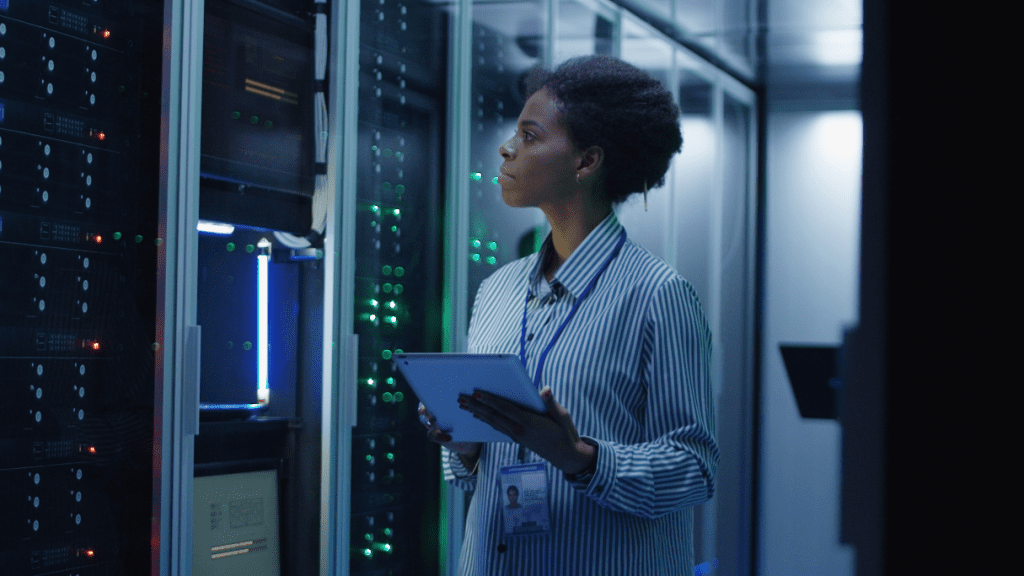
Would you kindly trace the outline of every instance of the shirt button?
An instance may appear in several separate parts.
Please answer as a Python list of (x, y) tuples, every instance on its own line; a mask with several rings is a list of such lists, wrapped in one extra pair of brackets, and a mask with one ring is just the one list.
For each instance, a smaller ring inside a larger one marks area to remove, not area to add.
[(507, 550), (507, 546), (504, 544), (498, 544), (497, 549), (498, 553), (503, 553)]
[(534, 334), (530, 333), (532, 334), (527, 335), (526, 340), (528, 341), (532, 341), (533, 337), (534, 339)]
[(596, 485), (594, 489), (595, 493), (602, 493), (603, 491), (603, 485)]

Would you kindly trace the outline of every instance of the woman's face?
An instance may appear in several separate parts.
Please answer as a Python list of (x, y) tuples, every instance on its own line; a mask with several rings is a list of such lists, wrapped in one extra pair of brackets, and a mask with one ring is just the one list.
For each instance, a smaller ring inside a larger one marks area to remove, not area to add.
[(559, 113), (554, 96), (545, 88), (533, 94), (527, 101), (518, 119), (517, 133), (498, 149), (504, 159), (498, 181), (501, 186), (503, 199), (506, 204), (513, 207), (533, 206), (542, 207), (568, 200), (576, 189), (575, 172), (580, 163), (582, 155), (571, 142), (568, 132), (559, 120)]

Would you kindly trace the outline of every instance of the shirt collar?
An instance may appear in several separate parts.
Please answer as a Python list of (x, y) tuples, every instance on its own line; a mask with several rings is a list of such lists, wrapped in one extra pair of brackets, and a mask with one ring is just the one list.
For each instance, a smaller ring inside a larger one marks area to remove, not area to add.
[[(556, 271), (550, 286), (560, 285), (575, 297), (584, 289), (593, 276), (609, 256), (615, 247), (623, 228), (613, 211), (596, 227), (589, 234)], [(542, 246), (530, 276), (530, 290), (533, 295), (540, 297), (551, 291), (542, 272), (542, 265), (550, 251), (554, 249), (550, 232)]]

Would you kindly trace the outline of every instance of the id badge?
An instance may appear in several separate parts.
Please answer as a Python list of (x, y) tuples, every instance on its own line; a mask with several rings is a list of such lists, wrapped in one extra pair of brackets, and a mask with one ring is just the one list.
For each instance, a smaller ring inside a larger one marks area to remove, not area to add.
[(545, 463), (532, 463), (501, 467), (502, 508), (504, 531), (504, 536), (516, 536), (548, 533), (551, 529), (548, 502), (548, 481)]

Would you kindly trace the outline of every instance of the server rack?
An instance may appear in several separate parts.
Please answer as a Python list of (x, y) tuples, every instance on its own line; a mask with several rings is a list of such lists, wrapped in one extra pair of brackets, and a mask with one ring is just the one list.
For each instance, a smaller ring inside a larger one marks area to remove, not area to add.
[(0, 563), (9, 574), (132, 574), (147, 570), (151, 562), (153, 502), (154, 423), (157, 418), (153, 372), (160, 341), (157, 335), (157, 274), (164, 237), (158, 232), (160, 79), (162, 10), (155, 2), (20, 2), (0, 1), (0, 257), (7, 263), (0, 277), (0, 382), (4, 411), (0, 433)]

